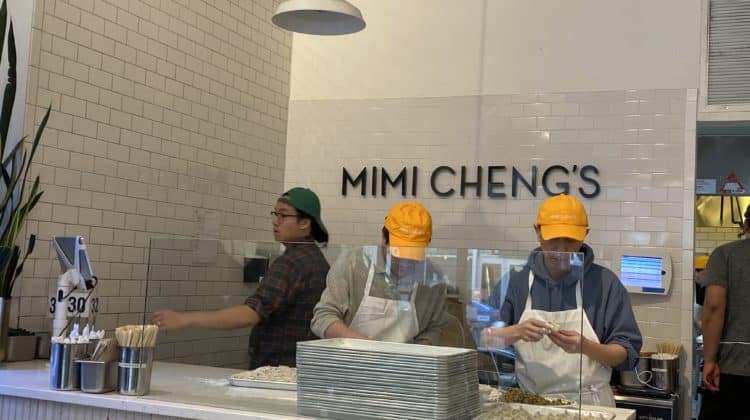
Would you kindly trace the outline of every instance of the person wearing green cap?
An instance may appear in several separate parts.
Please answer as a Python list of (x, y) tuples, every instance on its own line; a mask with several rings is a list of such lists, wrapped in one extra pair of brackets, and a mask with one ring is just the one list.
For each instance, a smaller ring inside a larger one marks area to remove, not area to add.
[(233, 329), (255, 327), (253, 343), (251, 347), (251, 369), (261, 366), (296, 366), (296, 342), (316, 338), (309, 327), (314, 308), (325, 288), (329, 265), (316, 243), (328, 243), (328, 233), (322, 221), (320, 203), (316, 194), (309, 189), (297, 187), (285, 192), (279, 199), (271, 212), (274, 238), (285, 245), (285, 252), (273, 262), (255, 293), (246, 300), (244, 304), (214, 311), (180, 312), (165, 309), (155, 311), (152, 315), (152, 320), (159, 328), (170, 330), (192, 327), (215, 329)]

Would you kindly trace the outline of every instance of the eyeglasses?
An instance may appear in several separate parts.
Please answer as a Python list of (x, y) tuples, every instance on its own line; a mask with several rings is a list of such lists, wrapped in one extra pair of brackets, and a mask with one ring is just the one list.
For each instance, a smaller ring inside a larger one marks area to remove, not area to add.
[(270, 214), (272, 217), (273, 218), (278, 218), (283, 220), (288, 217), (298, 217), (301, 215), (297, 214), (286, 214), (275, 211), (271, 211)]

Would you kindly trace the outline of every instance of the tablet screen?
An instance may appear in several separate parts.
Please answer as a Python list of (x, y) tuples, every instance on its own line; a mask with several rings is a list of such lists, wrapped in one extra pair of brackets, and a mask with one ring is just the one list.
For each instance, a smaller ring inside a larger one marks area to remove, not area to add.
[(647, 289), (655, 289), (662, 288), (662, 257), (650, 256), (640, 256), (622, 255), (620, 263), (620, 279), (624, 286), (629, 287), (635, 287)]

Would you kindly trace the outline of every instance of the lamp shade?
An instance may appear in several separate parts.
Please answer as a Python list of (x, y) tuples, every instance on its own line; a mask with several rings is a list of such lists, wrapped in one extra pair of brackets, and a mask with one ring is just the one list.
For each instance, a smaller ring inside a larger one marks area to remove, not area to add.
[(284, 29), (294, 32), (316, 35), (340, 35), (353, 33), (362, 30), (366, 24), (359, 9), (345, 0), (285, 0), (279, 6), (271, 21), (275, 24)]

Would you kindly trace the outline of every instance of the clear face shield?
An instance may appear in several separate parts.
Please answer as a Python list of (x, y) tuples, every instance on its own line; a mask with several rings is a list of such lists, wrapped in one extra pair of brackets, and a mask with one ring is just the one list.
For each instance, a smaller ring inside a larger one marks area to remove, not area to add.
[[(443, 277), (442, 273), (430, 261), (429, 255), (432, 250), (428, 249), (429, 237), (425, 241), (414, 239), (413, 243), (392, 236), (384, 225), (381, 229), (381, 243), (377, 251), (379, 255), (375, 256), (372, 251), (369, 252), (371, 260), (375, 267), (375, 271), (381, 271), (385, 281), (389, 288), (398, 294), (400, 300), (409, 300), (414, 297), (411, 296), (418, 286), (433, 283), (439, 278)], [(384, 264), (383, 270), (378, 270), (378, 264)], [(368, 250), (364, 249), (364, 254), (368, 254)]]

